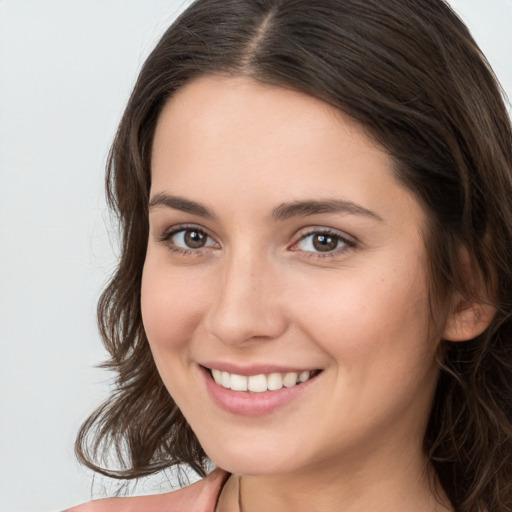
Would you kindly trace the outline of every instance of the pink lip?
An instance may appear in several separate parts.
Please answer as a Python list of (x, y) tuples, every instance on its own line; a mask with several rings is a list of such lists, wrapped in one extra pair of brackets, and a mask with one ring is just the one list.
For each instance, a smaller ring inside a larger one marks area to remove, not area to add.
[[(300, 397), (307, 393), (316, 382), (318, 375), (303, 383), (288, 388), (284, 387), (280, 390), (263, 392), (259, 393), (234, 391), (223, 387), (214, 381), (208, 369), (199, 366), (208, 394), (215, 404), (223, 410), (229, 413), (244, 416), (260, 416), (271, 413), (277, 409), (283, 407), (295, 399)], [(240, 373), (240, 368), (229, 373), (236, 373), (240, 375), (253, 375), (272, 372), (285, 373), (292, 370), (287, 369), (283, 370), (260, 371), (262, 367), (259, 365), (257, 372), (249, 371), (246, 367), (247, 373)], [(214, 367), (219, 369), (218, 365)]]

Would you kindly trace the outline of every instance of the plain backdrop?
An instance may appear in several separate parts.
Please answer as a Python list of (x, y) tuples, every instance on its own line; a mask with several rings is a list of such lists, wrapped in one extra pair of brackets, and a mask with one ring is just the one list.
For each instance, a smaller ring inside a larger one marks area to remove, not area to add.
[[(0, 512), (54, 512), (109, 492), (116, 488), (103, 479), (93, 481), (92, 475), (78, 465), (73, 456), (74, 437), (81, 422), (108, 392), (109, 374), (93, 366), (106, 358), (96, 330), (95, 311), (97, 297), (116, 263), (116, 230), (105, 207), (103, 192), (103, 171), (109, 145), (141, 64), (158, 39), (187, 1), (174, 0), (0, 0), (0, 415)], [(452, 4), (468, 24), (508, 94), (512, 96), (512, 0), (452, 0)], [(170, 483), (166, 477), (143, 481), (136, 492), (145, 493), (168, 490)]]

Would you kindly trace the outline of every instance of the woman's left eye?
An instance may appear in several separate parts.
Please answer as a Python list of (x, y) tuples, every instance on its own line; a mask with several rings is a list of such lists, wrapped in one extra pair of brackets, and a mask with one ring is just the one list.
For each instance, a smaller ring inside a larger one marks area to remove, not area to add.
[(294, 250), (299, 250), (305, 252), (329, 255), (333, 253), (338, 253), (355, 246), (355, 242), (337, 233), (326, 231), (319, 231), (306, 234), (294, 245)]

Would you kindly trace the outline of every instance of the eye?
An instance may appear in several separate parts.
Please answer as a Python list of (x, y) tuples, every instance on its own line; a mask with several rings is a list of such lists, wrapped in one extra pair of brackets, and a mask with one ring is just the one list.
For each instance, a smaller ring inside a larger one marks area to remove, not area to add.
[(169, 249), (174, 252), (185, 254), (189, 254), (195, 252), (199, 252), (203, 249), (210, 247), (217, 247), (218, 245), (206, 232), (196, 227), (180, 227), (164, 234), (160, 240), (168, 245)]
[(203, 232), (199, 230), (195, 229), (188, 229), (179, 231), (170, 238), (177, 247), (192, 249), (198, 249), (207, 246), (209, 237)]
[(333, 253), (337, 254), (355, 246), (355, 242), (339, 233), (327, 230), (317, 230), (319, 231), (310, 232), (302, 236), (300, 240), (293, 246), (293, 250), (298, 250), (310, 253), (317, 253), (319, 256), (323, 254), (330, 255)]

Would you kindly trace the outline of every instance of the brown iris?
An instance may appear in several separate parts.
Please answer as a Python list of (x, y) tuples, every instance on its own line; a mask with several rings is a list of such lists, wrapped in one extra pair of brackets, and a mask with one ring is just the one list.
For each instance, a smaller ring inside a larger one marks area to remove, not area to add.
[(207, 235), (201, 231), (189, 229), (185, 231), (184, 237), (184, 241), (186, 245), (190, 248), (195, 249), (201, 248), (205, 246), (207, 239)]
[(320, 252), (326, 252), (331, 251), (336, 249), (338, 245), (338, 238), (331, 235), (325, 234), (316, 234), (313, 238), (313, 247)]

